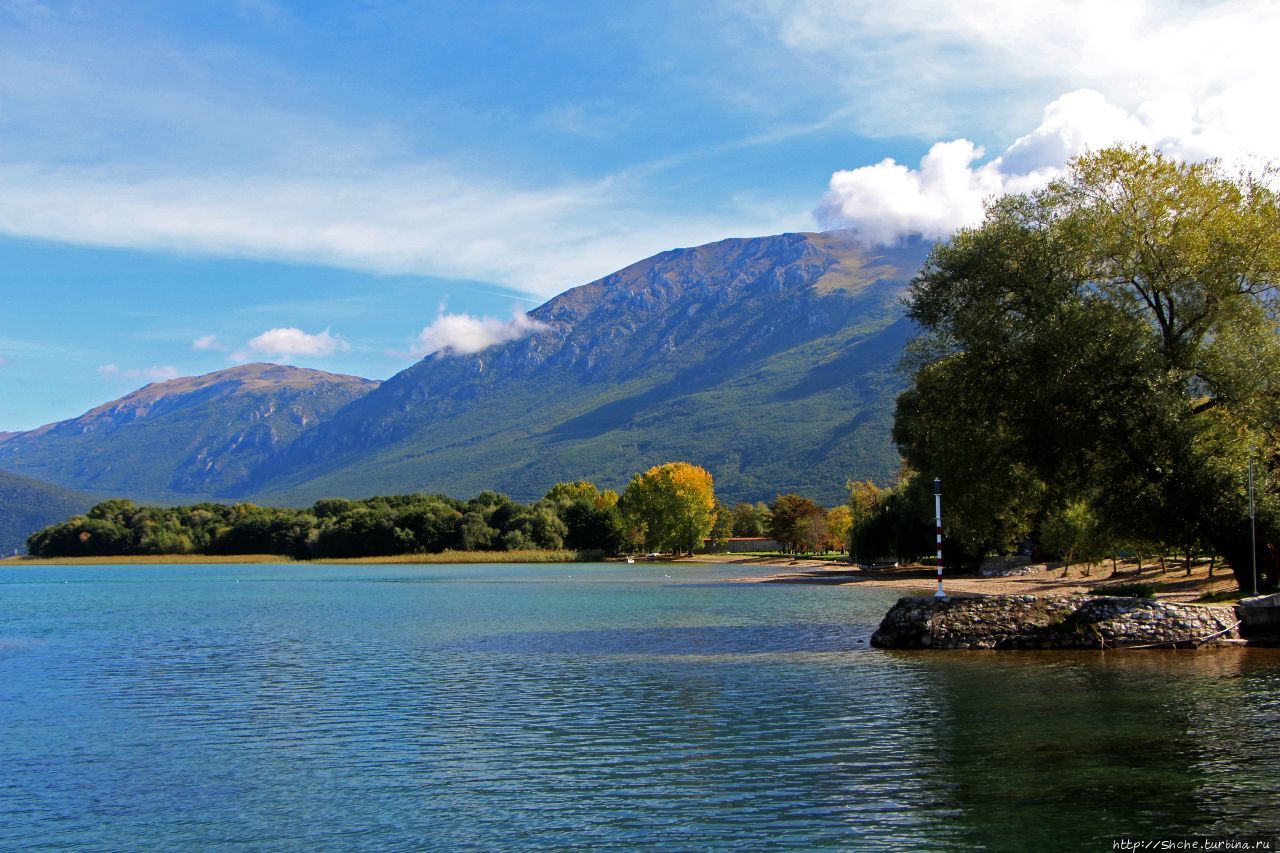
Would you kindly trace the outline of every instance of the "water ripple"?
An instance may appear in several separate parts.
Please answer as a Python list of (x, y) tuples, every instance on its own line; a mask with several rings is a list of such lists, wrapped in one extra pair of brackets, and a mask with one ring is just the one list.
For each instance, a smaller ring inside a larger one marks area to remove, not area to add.
[(517, 583), (465, 583), (424, 570), (423, 583), (403, 583), (403, 566), (379, 583), (367, 577), (262, 578), (249, 592), (218, 575), (124, 583), (113, 566), (109, 584), (13, 584), (0, 627), (0, 769), (0, 848), (104, 849), (238, 847), (274, 849), (699, 849), (1084, 848), (1120, 832), (1262, 831), (1279, 826), (1271, 758), (1280, 743), (1280, 663), (1274, 655), (1035, 656), (901, 655), (868, 650), (865, 639), (892, 597), (821, 590), (628, 583), (616, 572), (599, 585), (540, 583), (535, 566)]

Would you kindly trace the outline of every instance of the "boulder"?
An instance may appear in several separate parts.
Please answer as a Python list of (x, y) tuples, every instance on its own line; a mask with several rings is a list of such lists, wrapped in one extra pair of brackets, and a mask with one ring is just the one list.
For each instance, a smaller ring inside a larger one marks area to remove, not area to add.
[(1001, 595), (967, 598), (903, 597), (892, 607), (870, 641), (879, 648), (914, 649), (1096, 649), (1142, 646), (1191, 647), (1207, 644), (1219, 644), (1240, 638), (1234, 611), (1228, 608), (1164, 602), (1149, 599), (1080, 595), (1043, 596)]

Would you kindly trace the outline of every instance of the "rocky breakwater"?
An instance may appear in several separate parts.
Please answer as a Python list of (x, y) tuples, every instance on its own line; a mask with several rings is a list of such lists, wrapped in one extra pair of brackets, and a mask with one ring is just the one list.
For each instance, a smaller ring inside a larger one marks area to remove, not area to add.
[(1239, 640), (1237, 616), (1232, 609), (1199, 605), (1169, 603), (1150, 599), (1079, 595), (1054, 596), (1006, 595), (965, 598), (904, 597), (898, 601), (885, 617), (870, 641), (876, 647), (899, 649), (1101, 649), (1144, 646), (1189, 647)]

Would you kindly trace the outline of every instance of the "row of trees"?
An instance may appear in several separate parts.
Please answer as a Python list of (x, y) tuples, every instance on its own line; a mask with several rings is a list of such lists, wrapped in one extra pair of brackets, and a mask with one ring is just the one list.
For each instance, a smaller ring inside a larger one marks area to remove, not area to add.
[(691, 552), (709, 538), (713, 549), (731, 537), (771, 537), (786, 551), (844, 550), (852, 520), (850, 509), (844, 505), (828, 510), (807, 498), (793, 494), (778, 496), (772, 504), (740, 503), (730, 507), (715, 498), (712, 476), (702, 468), (687, 463), (677, 462), (655, 467), (634, 476), (621, 496), (619, 504), (628, 542), (650, 551)]
[(615, 492), (599, 490), (589, 482), (558, 484), (536, 503), (524, 505), (489, 490), (465, 502), (440, 495), (419, 494), (379, 497), (364, 500), (324, 499), (308, 509), (273, 508), (244, 503), (229, 505), (211, 503), (174, 507), (139, 506), (128, 500), (109, 500), (96, 505), (88, 513), (38, 531), (27, 539), (28, 552), (36, 556), (98, 556), (152, 554), (285, 554), (296, 558), (377, 556), (410, 553), (437, 553), (447, 550), (503, 551), (536, 548), (616, 553), (624, 546), (626, 532)]
[(848, 506), (827, 510), (798, 495), (780, 495), (772, 505), (743, 503), (731, 508), (715, 499), (712, 475), (690, 463), (671, 462), (634, 475), (621, 495), (586, 481), (559, 483), (533, 504), (522, 504), (489, 490), (465, 502), (442, 495), (415, 494), (354, 500), (329, 498), (302, 509), (208, 503), (174, 507), (141, 506), (124, 499), (105, 500), (85, 514), (41, 530), (27, 538), (28, 552), (42, 557), (184, 554), (283, 554), (298, 558), (357, 557), (440, 552), (447, 550), (492, 551), (556, 548), (610, 555), (624, 551), (691, 552), (709, 538), (723, 540), (733, 536), (773, 536), (787, 551), (844, 549), (851, 519)]
[[(1183, 164), (1142, 148), (1111, 148), (1075, 159), (1064, 178), (1031, 195), (1012, 195), (990, 202), (982, 225), (960, 231), (936, 247), (911, 289), (910, 315), (922, 331), (905, 358), (913, 385), (898, 401), (893, 434), (909, 466), (929, 476), (910, 478), (877, 500), (857, 535), (902, 545), (913, 540), (933, 475), (945, 483), (945, 518), (952, 554), (1007, 553), (1032, 538), (1064, 554), (1146, 548), (1207, 549), (1225, 557), (1243, 588), (1252, 588), (1252, 566), (1256, 558), (1262, 588), (1275, 588), (1280, 568), (1280, 502), (1274, 474), (1280, 459), (1280, 204), (1267, 176), (1227, 175), (1217, 162)], [(1257, 549), (1252, 544), (1246, 476), (1251, 460), (1257, 469)]]

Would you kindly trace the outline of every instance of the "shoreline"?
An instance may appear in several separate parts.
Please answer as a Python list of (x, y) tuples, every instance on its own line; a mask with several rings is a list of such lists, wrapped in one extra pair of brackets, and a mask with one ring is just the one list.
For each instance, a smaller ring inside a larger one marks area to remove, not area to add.
[(0, 566), (75, 565), (229, 565), (256, 564), (331, 565), (386, 564), (451, 564), (554, 563), (599, 562), (595, 559), (583, 559), (577, 551), (448, 551), (432, 554), (408, 554), (365, 557), (300, 559), (278, 554), (214, 555), (184, 554), (160, 555), (123, 555), (88, 557), (33, 557), (25, 556), (0, 559)]
[[(1098, 593), (1117, 584), (1141, 583), (1154, 586), (1157, 600), (1185, 603), (1206, 603), (1230, 606), (1236, 600), (1204, 602), (1199, 600), (1205, 596), (1229, 597), (1238, 591), (1232, 574), (1224, 567), (1217, 568), (1213, 578), (1209, 579), (1207, 564), (1193, 564), (1191, 575), (1185, 576), (1183, 567), (1170, 565), (1162, 572), (1158, 563), (1145, 564), (1141, 573), (1132, 563), (1124, 563), (1119, 573), (1113, 575), (1110, 566), (1072, 566), (1065, 573), (1060, 565), (1024, 575), (1005, 577), (983, 577), (975, 575), (943, 575), (944, 590), (950, 595), (962, 597), (992, 595), (1062, 595)], [(763, 557), (753, 556), (736, 558), (731, 555), (697, 555), (684, 558), (680, 562), (705, 562), (781, 569), (767, 576), (736, 578), (737, 583), (793, 583), (897, 589), (921, 595), (932, 595), (936, 589), (936, 568), (912, 564), (869, 573), (841, 559), (791, 558), (784, 555)], [(1239, 592), (1238, 597), (1245, 597), (1248, 593)]]
[[(1085, 566), (1072, 566), (1065, 574), (1059, 565), (1025, 575), (1006, 577), (982, 577), (974, 575), (944, 575), (944, 589), (950, 595), (961, 597), (991, 595), (1061, 595), (1097, 593), (1117, 584), (1143, 583), (1155, 587), (1156, 599), (1184, 603), (1201, 601), (1207, 595), (1215, 599), (1209, 603), (1228, 605), (1247, 594), (1236, 591), (1234, 579), (1228, 569), (1221, 568), (1209, 579), (1206, 565), (1196, 564), (1188, 577), (1181, 566), (1171, 565), (1161, 572), (1157, 563), (1147, 563), (1140, 573), (1133, 564), (1122, 564), (1120, 573), (1113, 575), (1109, 566), (1093, 566), (1087, 575)], [(468, 564), (622, 562), (623, 558), (596, 558), (569, 551), (524, 551), (496, 552), (445, 551), (441, 553), (302, 560), (278, 554), (222, 555), (193, 554), (39, 558), (23, 556), (0, 559), (0, 567), (62, 565), (242, 565), (246, 564), (309, 565), (429, 565)], [(636, 563), (713, 564), (777, 570), (768, 574), (733, 578), (732, 583), (788, 583), (896, 589), (908, 594), (932, 595), (936, 588), (936, 569), (915, 564), (866, 572), (841, 558), (793, 557), (786, 555), (701, 555)]]

